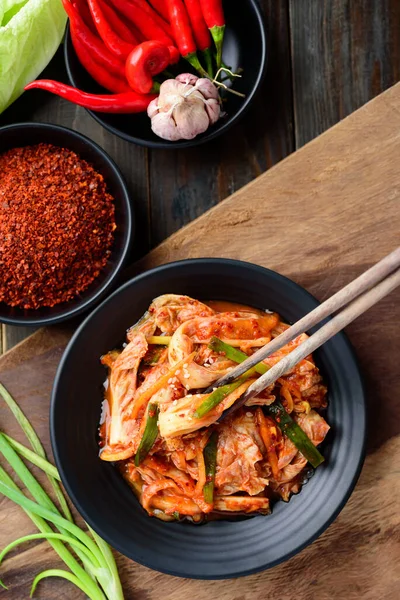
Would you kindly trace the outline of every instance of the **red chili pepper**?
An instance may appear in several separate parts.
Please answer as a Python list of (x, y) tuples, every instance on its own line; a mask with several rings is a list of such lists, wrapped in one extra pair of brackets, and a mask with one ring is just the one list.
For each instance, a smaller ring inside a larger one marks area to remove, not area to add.
[(71, 3), (74, 8), (80, 15), (84, 22), (91, 31), (97, 35), (97, 31), (95, 26), (88, 6), (86, 0), (75, 0)]
[(87, 93), (73, 87), (51, 80), (37, 80), (25, 86), (25, 90), (36, 89), (41, 89), (46, 90), (78, 105), (94, 111), (106, 113), (119, 113), (124, 114), (137, 113), (146, 111), (150, 102), (157, 97), (157, 94), (140, 95), (133, 91), (125, 93), (109, 95), (100, 95)]
[(178, 62), (180, 57), (177, 49), (174, 45), (173, 39), (168, 35), (165, 32), (157, 22), (153, 19), (151, 15), (144, 11), (142, 7), (127, 0), (111, 0), (111, 2), (117, 10), (118, 10), (136, 26), (142, 34), (147, 40), (157, 40), (169, 47), (171, 58), (170, 62), (173, 63)]
[(225, 28), (225, 19), (222, 4), (222, 0), (200, 0), (202, 10), (205, 21), (213, 37), (217, 51), (217, 58), (216, 56), (217, 67), (220, 68), (222, 61), (222, 50)]
[(197, 50), (190, 24), (188, 13), (182, 0), (166, 0), (166, 4), (169, 12), (169, 18), (176, 43), (177, 43), (180, 54), (203, 76), (207, 76), (207, 73), (205, 72), (198, 59), (196, 51)]
[(168, 24), (169, 21), (169, 17), (167, 8), (165, 4), (165, 0), (149, 0), (149, 1), (152, 6), (163, 18)]
[(109, 91), (115, 93), (119, 93), (128, 92), (130, 89), (126, 81), (113, 74), (113, 72), (109, 70), (102, 65), (96, 62), (92, 57), (85, 44), (78, 35), (77, 35), (73, 26), (71, 26), (71, 37), (74, 48), (79, 60), (83, 66), (97, 83)]
[(134, 47), (118, 36), (105, 16), (99, 4), (98, 0), (88, 0), (89, 7), (98, 32), (100, 36), (108, 48), (118, 57), (125, 60)]
[(65, 9), (75, 30), (75, 33), (85, 45), (93, 60), (107, 68), (122, 79), (125, 79), (125, 72), (123, 63), (118, 60), (107, 48), (102, 40), (89, 29), (76, 9), (68, 0), (62, 0)]
[(225, 19), (222, 4), (222, 0), (200, 0), (203, 14), (205, 20), (207, 25), (210, 29), (215, 26), (221, 27), (225, 25)]
[(200, 3), (200, 0), (184, 0), (189, 17), (193, 32), (197, 47), (203, 54), (207, 67), (207, 71), (210, 76), (213, 77), (212, 56), (211, 49), (212, 41), (210, 33), (205, 22)]
[(173, 37), (172, 32), (169, 23), (162, 18), (145, 0), (129, 0), (134, 4), (140, 8), (150, 16), (164, 31), (172, 40)]
[(195, 53), (197, 48), (193, 36), (190, 25), (188, 14), (182, 0), (166, 0), (167, 7), (169, 12), (169, 19), (171, 24), (174, 37), (181, 55), (184, 56)]
[(111, 27), (120, 38), (129, 44), (134, 47), (138, 45), (141, 41), (133, 30), (133, 27), (129, 27), (121, 18), (116, 11), (109, 6), (106, 1), (102, 0), (98, 0), (100, 6), (106, 19), (109, 23)]
[(212, 42), (210, 34), (203, 16), (203, 14), (200, 3), (200, 0), (184, 0), (189, 17), (198, 50), (204, 50), (210, 47)]
[[(111, 25), (119, 36), (125, 41), (134, 45), (145, 41), (143, 37), (137, 29), (131, 22), (128, 27), (123, 20), (120, 13), (116, 10), (114, 10), (108, 5), (107, 0), (101, 0), (101, 8)], [(94, 23), (90, 10), (87, 4), (86, 0), (75, 0), (73, 4), (81, 15), (86, 24), (97, 34), (97, 30)]]
[(127, 58), (126, 65), (126, 77), (131, 88), (135, 91), (141, 94), (147, 94), (153, 89), (153, 76), (163, 71), (168, 65), (170, 61), (170, 53), (168, 47), (155, 40), (144, 42), (136, 47)]

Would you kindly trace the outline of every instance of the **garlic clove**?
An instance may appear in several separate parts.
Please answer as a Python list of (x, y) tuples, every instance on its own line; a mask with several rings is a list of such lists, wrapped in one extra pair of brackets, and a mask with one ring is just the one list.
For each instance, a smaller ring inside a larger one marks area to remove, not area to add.
[(218, 91), (215, 85), (209, 79), (205, 78), (198, 78), (195, 84), (196, 89), (198, 89), (203, 95), (206, 100), (212, 98), (219, 101), (219, 96)]
[(189, 140), (206, 131), (210, 123), (210, 120), (203, 102), (193, 102), (177, 106), (174, 112), (174, 117), (179, 131), (182, 138)]
[(210, 125), (216, 123), (219, 119), (221, 115), (221, 109), (219, 101), (214, 99), (210, 99), (205, 101), (205, 107), (210, 121)]
[(195, 85), (198, 79), (199, 79), (196, 75), (189, 73), (182, 73), (184, 74), (179, 74), (176, 78), (176, 80), (182, 83), (186, 84)]
[(174, 119), (171, 114), (161, 112), (152, 117), (151, 123), (151, 127), (154, 133), (163, 139), (170, 141), (177, 141), (183, 138), (178, 127)]
[(148, 116), (151, 118), (153, 118), (158, 112), (158, 98), (153, 99), (148, 106), (147, 111)]
[(182, 103), (185, 101), (184, 95), (187, 90), (187, 86), (184, 84), (175, 80), (167, 80), (161, 84), (160, 89), (158, 100), (158, 106), (160, 111), (168, 111), (177, 104)]

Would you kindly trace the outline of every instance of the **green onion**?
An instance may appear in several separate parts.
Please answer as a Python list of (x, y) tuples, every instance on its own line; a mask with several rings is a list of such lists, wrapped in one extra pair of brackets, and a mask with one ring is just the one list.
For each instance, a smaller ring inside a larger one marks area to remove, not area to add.
[(24, 536), (12, 542), (1, 551), (0, 556), (0, 564), (7, 554), (14, 548), (19, 545), (28, 541), (42, 539), (50, 540), (51, 539), (55, 539), (67, 542), (69, 544), (76, 547), (90, 559), (88, 560), (92, 560), (93, 556), (86, 546), (71, 536), (66, 535), (52, 532), (53, 533), (44, 533), (32, 534)]
[(204, 456), (206, 475), (206, 482), (203, 488), (203, 493), (204, 499), (207, 503), (211, 504), (213, 501), (215, 480), (216, 466), (217, 454), (218, 434), (215, 430), (211, 435), (209, 439), (207, 444), (204, 449)]
[[(256, 373), (265, 374), (269, 368), (268, 366), (263, 363), (259, 363), (259, 364), (245, 372), (237, 381), (215, 389), (200, 405), (194, 414), (194, 418), (201, 418), (203, 417), (217, 406), (230, 394), (246, 381), (248, 378)], [(212, 351), (224, 353), (226, 357), (235, 362), (240, 363), (249, 358), (246, 354), (224, 342), (213, 335), (208, 346)]]
[(67, 571), (59, 569), (50, 569), (43, 572), (36, 576), (33, 582), (30, 593), (30, 597), (32, 597), (40, 580), (41, 580), (47, 577), (58, 577), (66, 579), (71, 582), (77, 587), (81, 589), (92, 600), (98, 600), (104, 597), (99, 589), (99, 594), (89, 593), (85, 587), (81, 582), (78, 577), (72, 574)]
[[(117, 567), (114, 556), (110, 547), (89, 525), (87, 525), (89, 530), (97, 545), (104, 559), (104, 561), (108, 568), (108, 574), (105, 583), (102, 583), (103, 588), (107, 593), (108, 600), (123, 600), (124, 596), (122, 587)], [(111, 575), (110, 579), (109, 573)]]
[(60, 477), (56, 467), (52, 465), (49, 461), (43, 458), (25, 446), (4, 433), (2, 435), (4, 436), (12, 448), (18, 452), (18, 454), (30, 462), (55, 479), (60, 481)]
[[(60, 541), (48, 539), (48, 541), (60, 557), (67, 565), (71, 570), (82, 582), (87, 584), (88, 588), (91, 588), (93, 580), (79, 564), (70, 552)], [(54, 533), (53, 531), (46, 521), (32, 512), (24, 508), (24, 510), (28, 516), (42, 533), (50, 534)], [(20, 492), (19, 488), (0, 465), (0, 484), (6, 485), (10, 489)]]
[[(39, 483), (32, 474), (7, 441), (3, 434), (0, 434), (0, 451), (14, 470), (17, 475), (36, 501), (62, 518), (57, 508)], [(80, 555), (79, 551), (76, 551), (79, 557), (85, 563), (85, 558)], [(61, 527), (60, 532), (64, 534), (66, 533), (66, 528)]]
[[(46, 453), (35, 431), (23, 412), (4, 386), (0, 382), (0, 394), (10, 409), (30, 443), (33, 449), (38, 455), (44, 459), (47, 459)], [(59, 484), (54, 478), (48, 475), (48, 478), (52, 486), (57, 499), (65, 516), (68, 520), (73, 521), (72, 516)]]
[[(55, 569), (46, 571), (38, 575), (33, 582), (31, 594), (35, 591), (38, 582), (45, 577), (56, 576), (62, 577), (72, 582), (92, 600), (123, 600), (123, 593), (114, 557), (110, 548), (95, 532), (89, 529), (93, 538), (74, 524), (65, 499), (58, 482), (60, 478), (56, 468), (46, 458), (45, 451), (29, 421), (6, 389), (0, 383), (0, 393), (13, 413), (32, 446), (34, 452), (7, 435), (0, 433), (0, 451), (36, 501), (35, 502), (26, 497), (0, 464), (0, 493), (20, 505), (41, 533), (23, 537), (8, 545), (0, 555), (0, 562), (11, 548), (30, 539), (46, 539), (72, 572)], [(66, 518), (63, 517), (51, 499), (20, 458), (18, 454), (46, 472), (61, 506)], [(84, 567), (82, 567), (63, 542), (71, 545)], [(54, 532), (47, 521), (54, 524), (60, 533)]]
[(148, 407), (146, 423), (142, 439), (141, 440), (137, 452), (135, 456), (135, 465), (138, 467), (145, 458), (152, 447), (157, 437), (158, 433), (158, 422), (159, 408), (156, 403), (149, 403)]
[(301, 453), (314, 468), (318, 467), (325, 459), (296, 421), (294, 421), (279, 402), (275, 401), (274, 403), (266, 407), (267, 411), (274, 420), (283, 433), (290, 439)]
[[(243, 352), (232, 346), (224, 342), (217, 337), (213, 336), (210, 341), (208, 347), (212, 350), (219, 353), (224, 353), (227, 358), (235, 362), (239, 363), (243, 362), (250, 357)], [(270, 368), (269, 366), (262, 362), (261, 362), (255, 366), (254, 370), (261, 375), (265, 374)]]
[(235, 382), (220, 387), (214, 390), (200, 405), (194, 413), (194, 417), (199, 419), (203, 417), (217, 406), (230, 394), (243, 384), (247, 380), (249, 376), (249, 372), (246, 373), (240, 378)]
[(0, 434), (0, 451), (19, 477), (21, 481), (29, 491), (37, 502), (51, 510), (56, 514), (60, 514), (57, 508), (42, 487), (7, 441), (3, 434)]
[(58, 515), (48, 508), (27, 498), (24, 494), (9, 487), (0, 480), (0, 492), (7, 497), (24, 508), (54, 524), (59, 528), (64, 529), (75, 536), (79, 540), (91, 551), (95, 560), (99, 566), (103, 567), (107, 566), (103, 557), (98, 547), (90, 537), (80, 528), (63, 517)]

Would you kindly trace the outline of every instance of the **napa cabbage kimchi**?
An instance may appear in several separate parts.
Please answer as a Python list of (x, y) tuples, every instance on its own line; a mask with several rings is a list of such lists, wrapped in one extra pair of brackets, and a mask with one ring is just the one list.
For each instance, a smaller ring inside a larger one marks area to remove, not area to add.
[[(311, 355), (238, 410), (220, 421), (221, 414), (236, 402), (257, 377), (304, 341), (308, 336), (302, 334), (232, 383), (221, 387), (212, 386), (240, 362), (288, 328), (278, 314), (226, 302), (202, 302), (186, 296), (167, 294), (155, 299), (139, 322), (128, 330), (126, 342), (121, 350), (112, 350), (100, 359), (108, 369), (100, 428), (100, 459), (115, 463), (149, 515), (168, 521), (184, 518), (196, 522), (211, 518), (222, 518), (242, 514), (269, 513), (272, 500), (280, 498), (286, 501), (300, 489), (311, 463), (317, 466), (323, 459), (316, 447), (324, 440), (330, 427), (319, 412), (326, 407), (327, 390)], [(314, 464), (312, 454), (322, 458)]]

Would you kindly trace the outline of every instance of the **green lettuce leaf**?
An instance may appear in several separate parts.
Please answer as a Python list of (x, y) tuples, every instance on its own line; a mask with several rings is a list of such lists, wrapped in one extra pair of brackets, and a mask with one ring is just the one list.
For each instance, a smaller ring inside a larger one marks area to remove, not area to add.
[(25, 85), (35, 79), (47, 65), (55, 53), (62, 39), (66, 23), (67, 17), (60, 0), (0, 0), (0, 113), (12, 103), (23, 91)]
[(17, 0), (19, 1), (11, 0), (4, 0), (3, 6), (0, 7), (0, 11), (2, 11), (2, 14), (0, 14), (0, 25), (5, 26), (15, 15), (29, 0)]

